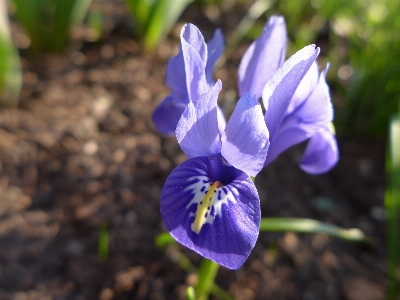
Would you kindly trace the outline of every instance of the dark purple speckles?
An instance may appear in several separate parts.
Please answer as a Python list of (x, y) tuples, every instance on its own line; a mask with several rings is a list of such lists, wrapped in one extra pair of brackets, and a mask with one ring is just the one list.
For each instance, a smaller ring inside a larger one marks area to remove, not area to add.
[(211, 206), (210, 216), (211, 214), (211, 216), (215, 216), (215, 210), (214, 206)]
[(225, 194), (228, 194), (228, 192), (226, 188), (224, 187), (222, 188)]
[(203, 186), (200, 191), (203, 192), (204, 192), (204, 191), (206, 187), (207, 186)]

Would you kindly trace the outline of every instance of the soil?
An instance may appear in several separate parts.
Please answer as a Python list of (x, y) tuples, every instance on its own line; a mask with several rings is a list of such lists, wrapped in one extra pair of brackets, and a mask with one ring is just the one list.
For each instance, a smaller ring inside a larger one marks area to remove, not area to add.
[[(168, 250), (156, 248), (154, 240), (164, 229), (159, 210), (159, 197), (164, 181), (172, 169), (186, 159), (175, 138), (161, 136), (156, 132), (150, 117), (154, 107), (170, 93), (164, 83), (167, 60), (177, 52), (179, 40), (174, 35), (164, 41), (153, 55), (146, 55), (139, 44), (132, 40), (128, 16), (124, 16), (113, 23), (106, 37), (98, 42), (76, 41), (62, 54), (43, 54), (35, 58), (22, 50), (23, 85), (18, 109), (0, 109), (0, 299), (184, 299), (186, 287), (196, 281), (196, 276), (176, 264), (176, 254), (183, 253), (198, 267), (201, 258), (177, 244)], [(340, 162), (332, 171), (321, 176), (306, 175), (297, 165), (304, 144), (289, 150), (256, 177), (256, 184), (260, 195), (263, 217), (294, 217), (311, 218), (349, 228), (359, 228), (372, 238), (370, 243), (351, 243), (321, 234), (261, 233), (254, 249), (242, 268), (235, 272), (221, 267), (215, 282), (235, 299), (342, 299), (353, 300), (384, 299), (387, 285), (386, 272), (387, 261), (383, 199), (385, 183), (384, 161), (385, 143), (382, 139), (356, 141), (339, 134)], [(226, 91), (234, 91), (237, 63), (248, 45), (244, 43), (215, 74), (223, 83)], [(109, 253), (99, 254), (100, 232), (109, 232)]]

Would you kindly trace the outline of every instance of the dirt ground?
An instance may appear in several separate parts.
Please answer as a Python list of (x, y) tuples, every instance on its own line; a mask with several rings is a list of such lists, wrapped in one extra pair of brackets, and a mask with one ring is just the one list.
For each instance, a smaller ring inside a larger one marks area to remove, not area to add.
[[(150, 119), (153, 109), (169, 92), (164, 83), (166, 61), (176, 53), (179, 41), (175, 38), (165, 40), (153, 56), (145, 55), (138, 43), (132, 41), (126, 18), (117, 22), (105, 39), (99, 42), (76, 42), (62, 54), (47, 54), (32, 58), (22, 50), (23, 84), (19, 109), (0, 109), (0, 299), (184, 299), (185, 288), (197, 278), (174, 263), (174, 253), (181, 250), (198, 267), (201, 258), (182, 247), (176, 245), (174, 252), (157, 249), (154, 244), (154, 238), (164, 230), (159, 211), (159, 196), (164, 182), (170, 171), (185, 158), (175, 139), (158, 135)], [(261, 233), (255, 248), (242, 268), (236, 271), (221, 268), (215, 281), (235, 299), (374, 300), (385, 299), (387, 281), (386, 276), (385, 221), (383, 202), (385, 182), (384, 164), (385, 142), (381, 140), (352, 140), (339, 135), (340, 162), (334, 170), (322, 176), (309, 176), (296, 166), (303, 146), (293, 148), (260, 173), (255, 181), (262, 201), (262, 217), (298, 217), (311, 218), (349, 228), (358, 227), (373, 239), (371, 243), (350, 243), (321, 234), (305, 235), (290, 233)], [(234, 89), (237, 63), (248, 45), (242, 45), (215, 75), (222, 80), (226, 91)], [(102, 260), (98, 254), (100, 228), (107, 228), (109, 235), (109, 254)]]

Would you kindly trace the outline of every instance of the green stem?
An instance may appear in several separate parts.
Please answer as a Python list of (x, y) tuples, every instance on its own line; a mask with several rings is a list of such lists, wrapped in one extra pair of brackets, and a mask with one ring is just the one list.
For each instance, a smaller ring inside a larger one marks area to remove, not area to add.
[(323, 233), (339, 238), (350, 241), (366, 241), (368, 240), (364, 233), (360, 230), (355, 228), (346, 229), (333, 225), (310, 219), (294, 218), (262, 218), (260, 226), (260, 232), (270, 231), (277, 232), (287, 232), (287, 231), (303, 233)]
[(208, 259), (203, 259), (201, 264), (200, 267), (198, 275), (199, 276), (198, 281), (196, 288), (196, 294), (198, 298), (198, 300), (207, 300), (211, 292), (214, 285), (214, 281), (220, 265)]

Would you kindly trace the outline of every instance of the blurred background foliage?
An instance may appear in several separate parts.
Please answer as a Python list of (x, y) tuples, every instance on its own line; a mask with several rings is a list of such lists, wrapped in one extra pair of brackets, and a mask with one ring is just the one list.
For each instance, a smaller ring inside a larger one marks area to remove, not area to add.
[[(289, 55), (309, 43), (315, 43), (323, 49), (320, 61), (321, 67), (329, 61), (331, 66), (328, 76), (336, 109), (336, 124), (339, 133), (351, 135), (355, 137), (376, 136), (385, 136), (390, 117), (397, 110), (400, 99), (400, 13), (400, 1), (384, 0), (257, 0), (118, 0), (124, 4), (131, 20), (132, 37), (142, 43), (145, 53), (152, 53), (162, 38), (172, 31), (183, 11), (190, 11), (194, 20), (198, 19), (199, 14), (206, 18), (216, 27), (222, 25), (220, 18), (243, 11), (242, 22), (238, 22), (236, 32), (227, 35), (227, 55), (240, 42), (246, 39), (251, 40), (259, 36), (266, 20), (273, 14), (282, 14), (286, 19), (290, 41), (288, 48)], [(108, 17), (98, 8), (106, 2), (102, 0), (9, 0), (11, 15), (24, 29), (30, 40), (29, 50), (33, 53), (41, 53), (47, 51), (63, 51), (67, 46), (70, 39), (71, 29), (79, 25), (86, 19), (85, 25), (95, 30), (99, 35), (103, 34), (104, 19)], [(3, 46), (1, 52), (3, 56), (12, 52)], [(2, 63), (1, 68), (5, 69), (6, 64)]]
[(87, 13), (89, 7), (92, 0), (12, 0), (13, 8), (15, 11), (15, 16), (19, 23), (26, 31), (30, 39), (30, 50), (35, 53), (51, 51), (61, 51), (67, 46), (70, 36), (70, 32), (73, 27), (81, 24)]
[(7, 15), (6, 4), (4, 1), (0, 0), (0, 106), (16, 106), (18, 102), (19, 94), (21, 86), (21, 71), (18, 53), (16, 49), (13, 45), (10, 33), (10, 29)]

